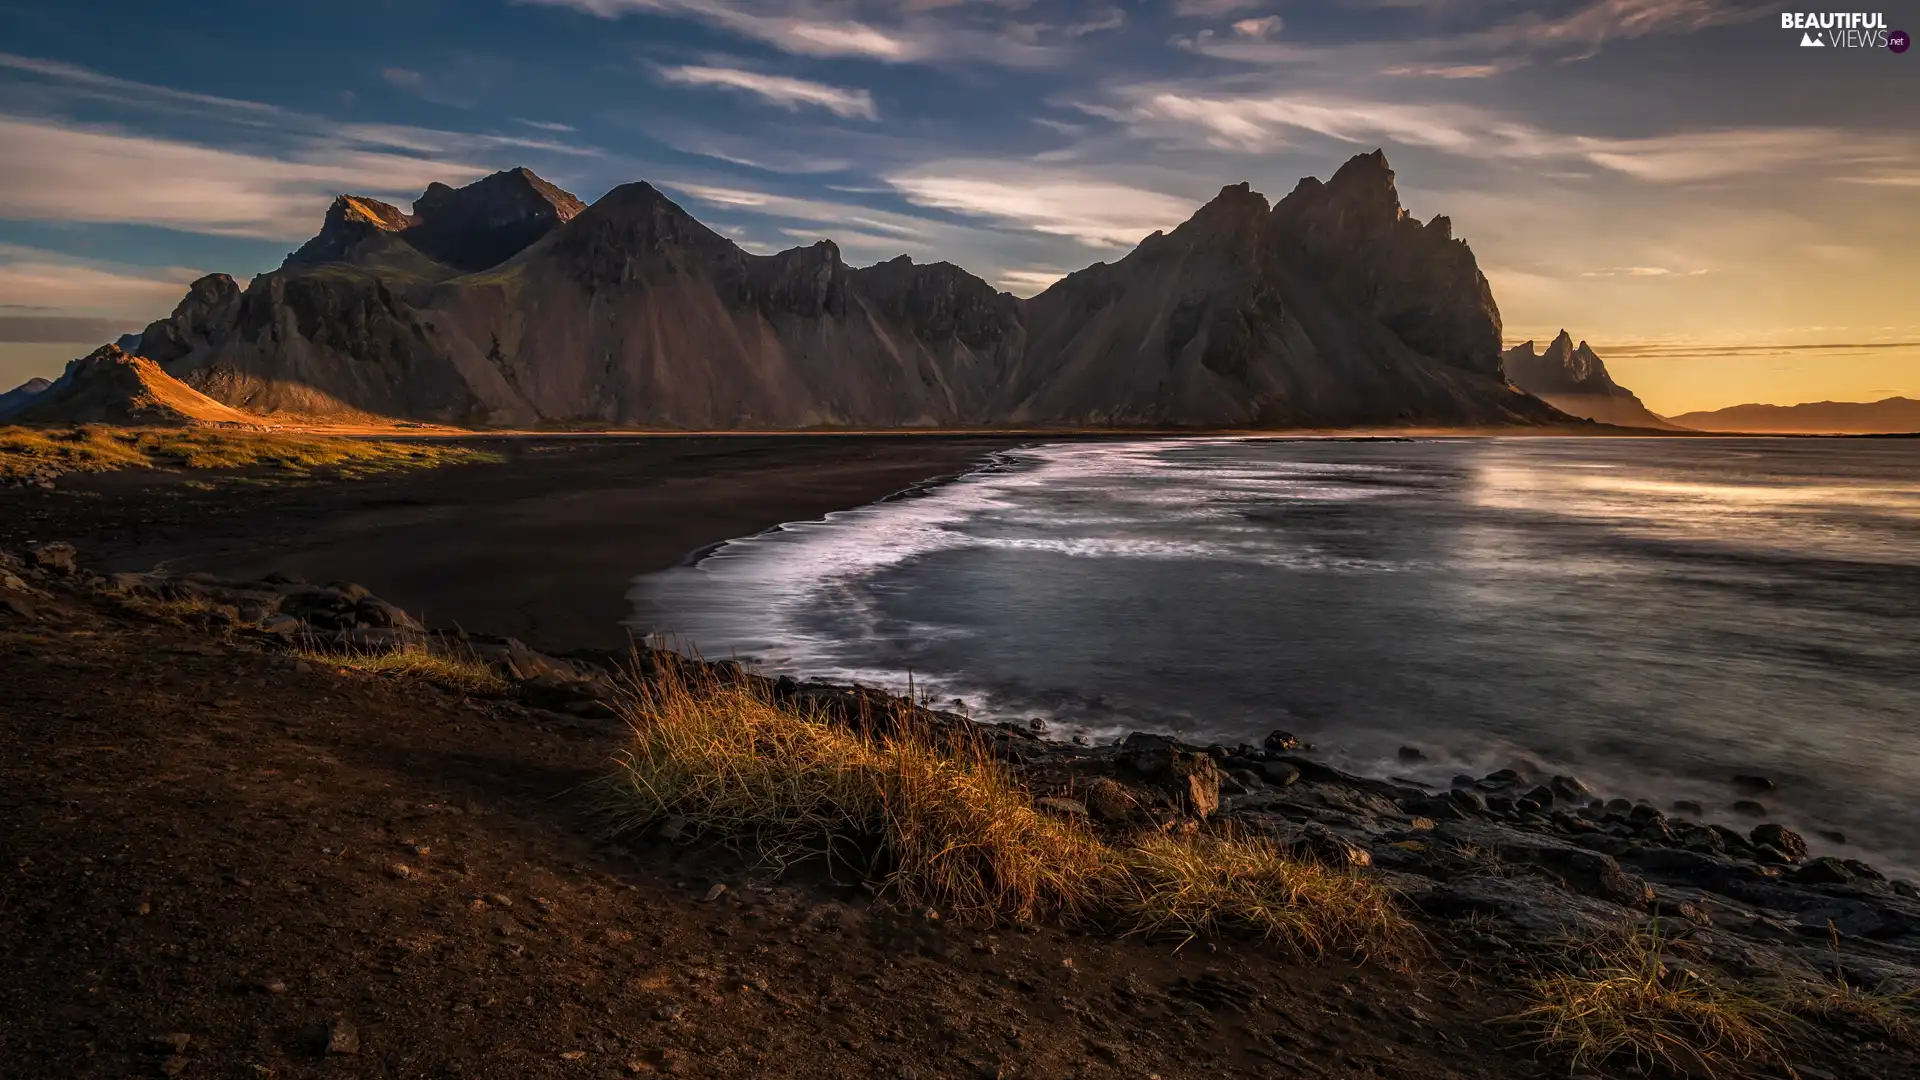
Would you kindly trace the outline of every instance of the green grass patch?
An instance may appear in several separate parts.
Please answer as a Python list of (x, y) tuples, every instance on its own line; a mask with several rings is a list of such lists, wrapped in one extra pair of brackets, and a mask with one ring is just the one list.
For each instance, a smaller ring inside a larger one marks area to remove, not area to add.
[(399, 470), (504, 460), (497, 454), (464, 446), (405, 441), (209, 429), (157, 429), (89, 425), (68, 429), (0, 428), (0, 479), (11, 481), (48, 478), (69, 473), (147, 468), (191, 471), (269, 469), (286, 476), (310, 476), (318, 469), (342, 478), (354, 479)]

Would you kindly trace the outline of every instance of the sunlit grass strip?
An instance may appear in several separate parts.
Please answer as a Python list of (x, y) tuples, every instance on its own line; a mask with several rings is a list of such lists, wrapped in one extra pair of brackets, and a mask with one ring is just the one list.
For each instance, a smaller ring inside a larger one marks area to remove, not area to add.
[(941, 747), (928, 733), (908, 729), (883, 737), (866, 737), (821, 717), (789, 709), (743, 687), (711, 685), (695, 687), (671, 670), (641, 689), (629, 716), (636, 736), (622, 757), (620, 779), (629, 826), (677, 816), (711, 832), (750, 837), (772, 861), (844, 851), (877, 852), (885, 889), (903, 903), (933, 907), (948, 917), (974, 922), (1080, 913), (1089, 908), (1111, 866), (1101, 845), (1080, 825), (1045, 815), (997, 768), (982, 746)]
[(302, 475), (313, 469), (331, 469), (351, 478), (392, 470), (503, 460), (496, 454), (472, 448), (416, 442), (198, 428), (176, 429), (89, 425), (70, 429), (0, 428), (0, 478), (12, 479), (78, 472), (101, 472), (135, 468), (207, 470), (265, 467)]
[(1701, 970), (1667, 963), (1662, 937), (1655, 930), (1635, 927), (1606, 935), (1568, 950), (1560, 959), (1561, 969), (1534, 979), (1528, 988), (1534, 1003), (1511, 1019), (1531, 1030), (1540, 1045), (1569, 1055), (1574, 1072), (1629, 1062), (1644, 1075), (1662, 1071), (1681, 1076), (1745, 1076), (1786, 1063), (1785, 1041), (1792, 1018), (1783, 1010), (1751, 992)]
[(1387, 890), (1355, 871), (1292, 857), (1265, 838), (1153, 836), (1143, 839), (1122, 853), (1133, 894), (1123, 900), (1132, 924), (1142, 933), (1188, 937), (1240, 932), (1280, 941), (1308, 953), (1402, 953), (1411, 943), (1411, 930), (1394, 906)]
[(411, 645), (393, 651), (364, 653), (317, 650), (297, 650), (291, 655), (311, 663), (376, 675), (423, 680), (459, 693), (491, 695), (505, 694), (512, 685), (500, 676), (487, 664), (479, 659), (447, 655), (430, 651), (423, 646)]
[(626, 713), (635, 737), (620, 759), (616, 806), (621, 828), (677, 817), (709, 834), (746, 838), (773, 864), (819, 855), (876, 856), (870, 870), (893, 899), (971, 923), (1086, 917), (1144, 933), (1186, 937), (1232, 930), (1281, 939), (1307, 951), (1388, 952), (1409, 932), (1381, 889), (1350, 873), (1291, 858), (1264, 840), (1153, 836), (1137, 845), (1106, 843), (1081, 821), (1048, 815), (979, 742), (951, 733), (936, 734), (889, 716), (871, 733), (774, 701), (750, 686), (726, 685), (671, 669), (639, 687)]

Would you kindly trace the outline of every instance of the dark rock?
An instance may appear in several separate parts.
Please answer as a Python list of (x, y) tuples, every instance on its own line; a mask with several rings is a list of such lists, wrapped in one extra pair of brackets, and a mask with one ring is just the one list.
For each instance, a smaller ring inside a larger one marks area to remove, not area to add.
[(1629, 810), (1627, 816), (1628, 823), (1637, 827), (1641, 827), (1654, 822), (1665, 822), (1665, 816), (1658, 808), (1646, 803), (1637, 803)]
[(1156, 785), (1169, 789), (1181, 807), (1198, 817), (1207, 818), (1218, 809), (1221, 791), (1221, 772), (1217, 764), (1208, 754), (1186, 751), (1172, 738), (1149, 733), (1135, 732), (1128, 735), (1121, 745), (1119, 761), (1122, 768)]
[(1544, 785), (1533, 788), (1523, 797), (1532, 802), (1539, 808), (1551, 809), (1555, 802), (1555, 792), (1550, 788)]
[(1300, 744), (1297, 738), (1290, 733), (1280, 729), (1276, 729), (1266, 736), (1263, 742), (1263, 746), (1266, 750), (1277, 753), (1289, 752), (1299, 748)]
[(1110, 823), (1119, 823), (1127, 821), (1134, 817), (1140, 809), (1139, 802), (1125, 786), (1109, 778), (1101, 777), (1092, 781), (1086, 788), (1084, 802), (1092, 816), (1099, 821)]
[(1478, 782), (1481, 787), (1491, 790), (1506, 790), (1518, 787), (1525, 779), (1515, 770), (1508, 768), (1499, 770), (1489, 774)]
[(1262, 764), (1262, 770), (1267, 780), (1276, 786), (1283, 787), (1291, 786), (1301, 778), (1301, 771), (1296, 767), (1284, 761), (1267, 761)]
[(1627, 815), (1631, 813), (1635, 804), (1629, 800), (1622, 798), (1617, 798), (1606, 801), (1605, 808), (1611, 814)]
[(1307, 858), (1333, 868), (1364, 867), (1372, 865), (1371, 854), (1364, 848), (1322, 824), (1315, 822), (1302, 826), (1297, 832), (1281, 841), (1283, 847), (1298, 857)]
[(1731, 786), (1736, 790), (1747, 793), (1756, 794), (1776, 790), (1776, 784), (1771, 779), (1761, 776), (1750, 774), (1735, 774), (1730, 781)]
[(1757, 801), (1749, 800), (1738, 800), (1732, 804), (1731, 808), (1734, 812), (1744, 816), (1755, 817), (1765, 816), (1768, 812), (1766, 807)]
[(1829, 856), (1822, 856), (1808, 861), (1793, 870), (1789, 876), (1791, 880), (1799, 884), (1813, 885), (1828, 884), (1845, 884), (1854, 880), (1856, 875), (1840, 860)]
[(1672, 809), (1678, 812), (1685, 813), (1696, 817), (1704, 815), (1704, 806), (1699, 802), (1694, 800), (1680, 799), (1672, 802)]
[(1488, 799), (1478, 791), (1466, 788), (1454, 788), (1448, 795), (1449, 799), (1457, 806), (1466, 811), (1473, 813), (1485, 813), (1488, 809)]
[(1559, 799), (1568, 802), (1574, 802), (1591, 798), (1593, 793), (1584, 783), (1577, 778), (1569, 775), (1554, 775), (1548, 785)]
[(1646, 882), (1624, 872), (1613, 857), (1587, 847), (1505, 826), (1473, 823), (1449, 823), (1439, 827), (1438, 834), (1454, 844), (1464, 844), (1497, 854), (1501, 859), (1538, 868), (1575, 892), (1634, 908), (1643, 908), (1652, 896)]
[(1788, 859), (1796, 861), (1805, 857), (1808, 850), (1804, 839), (1798, 834), (1775, 823), (1765, 823), (1755, 827), (1749, 835), (1750, 842), (1757, 848), (1771, 847), (1783, 853)]
[(378, 628), (388, 628), (417, 631), (423, 628), (418, 622), (397, 606), (376, 597), (364, 596), (357, 600), (355, 607), (355, 618), (361, 624)]
[(1831, 843), (1843, 845), (1849, 843), (1846, 834), (1838, 829), (1824, 828), (1815, 830), (1816, 835)]
[(28, 556), (34, 567), (50, 573), (65, 576), (78, 572), (77, 552), (72, 545), (64, 542), (53, 542), (36, 546), (29, 550)]
[(1403, 761), (1413, 761), (1424, 760), (1426, 755), (1416, 747), (1408, 745), (1402, 745), (1398, 751), (1398, 758)]

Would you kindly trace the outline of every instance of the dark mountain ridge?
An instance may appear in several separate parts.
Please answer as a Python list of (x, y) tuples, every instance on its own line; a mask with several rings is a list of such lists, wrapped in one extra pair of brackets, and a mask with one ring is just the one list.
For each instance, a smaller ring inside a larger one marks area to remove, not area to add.
[(223, 274), (201, 279), (174, 312), (143, 333), (138, 349), (205, 394), (250, 411), (329, 415), (350, 412), (481, 425), (573, 421), (684, 429), (967, 426), (1154, 426), (1204, 428), (1402, 424), (1458, 425), (1568, 423), (1568, 417), (1504, 381), (1498, 309), (1470, 251), (1441, 216), (1421, 225), (1400, 208), (1392, 171), (1379, 152), (1354, 157), (1326, 183), (1308, 178), (1276, 206), (1244, 184), (1229, 187), (1173, 232), (1153, 235), (1117, 263), (1094, 265), (1023, 301), (948, 263), (917, 264), (905, 258), (851, 268), (830, 241), (763, 256), (744, 251), (645, 182), (619, 186), (588, 207), (524, 169), (495, 174), (464, 188), (430, 187), (408, 214), (379, 201), (343, 195), (330, 207), (320, 235), (244, 289)]
[(1761, 404), (1744, 404), (1717, 410), (1690, 412), (1673, 418), (1675, 422), (1703, 431), (1835, 434), (1891, 434), (1920, 433), (1920, 401), (1898, 395), (1872, 402), (1847, 402), (1825, 401), (1785, 406)]
[(1515, 385), (1571, 415), (1618, 426), (1676, 430), (1680, 426), (1652, 412), (1631, 391), (1615, 383), (1601, 359), (1583, 339), (1577, 346), (1564, 328), (1543, 352), (1536, 354), (1534, 341), (1529, 340), (1506, 350), (1503, 356), (1507, 378)]
[(23, 408), (35, 397), (50, 387), (52, 382), (44, 378), (37, 377), (29, 379), (13, 389), (0, 394), (0, 420)]

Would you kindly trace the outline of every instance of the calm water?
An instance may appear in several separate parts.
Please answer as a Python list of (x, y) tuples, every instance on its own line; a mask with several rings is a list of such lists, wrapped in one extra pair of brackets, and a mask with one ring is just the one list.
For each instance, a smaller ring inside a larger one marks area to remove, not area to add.
[[(990, 717), (1047, 717), (1054, 735), (1104, 739), (1133, 728), (1177, 731), (1196, 741), (1249, 742), (1283, 726), (1347, 767), (1444, 786), (1452, 774), (1514, 765), (1574, 772), (1608, 795), (1697, 798), (1728, 823), (1733, 772), (1770, 775), (1781, 789), (1761, 798), (1778, 821), (1846, 832), (1849, 844), (1823, 847), (1913, 872), (1920, 854), (1920, 441), (1467, 439), (1411, 442), (1212, 440), (1055, 444), (1021, 450), (925, 496), (889, 501), (729, 543), (694, 565), (636, 579), (634, 626), (691, 643), (709, 658), (736, 656), (781, 672), (926, 688)], [(1423, 749), (1426, 762), (1397, 761), (1403, 743)]]

